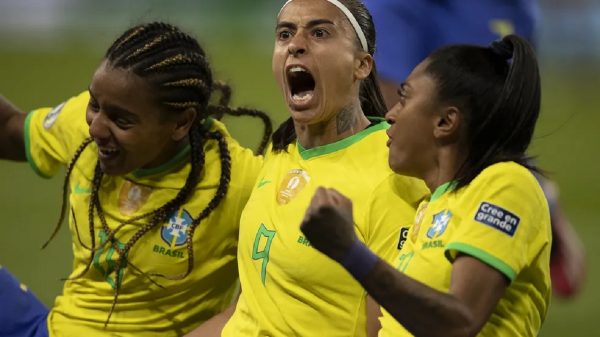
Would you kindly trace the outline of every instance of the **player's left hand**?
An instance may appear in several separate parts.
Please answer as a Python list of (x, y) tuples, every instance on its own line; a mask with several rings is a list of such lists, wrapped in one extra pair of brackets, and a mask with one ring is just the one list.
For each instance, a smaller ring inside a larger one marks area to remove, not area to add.
[(316, 191), (306, 212), (300, 228), (310, 242), (312, 246), (333, 259), (339, 262), (346, 254), (357, 239), (352, 215), (352, 202), (336, 190), (320, 187)]

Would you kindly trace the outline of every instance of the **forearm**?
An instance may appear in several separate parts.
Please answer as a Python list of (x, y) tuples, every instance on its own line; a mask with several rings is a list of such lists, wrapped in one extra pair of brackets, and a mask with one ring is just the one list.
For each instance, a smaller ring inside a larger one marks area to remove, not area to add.
[(368, 293), (398, 321), (415, 336), (444, 336), (448, 337), (455, 336), (472, 336), (476, 334), (473, 319), (467, 307), (452, 295), (435, 290), (415, 280), (396, 270), (380, 259), (368, 275), (361, 283)]
[(26, 160), (24, 138), (24, 128), (25, 114), (0, 95), (0, 158), (14, 160), (22, 161)]

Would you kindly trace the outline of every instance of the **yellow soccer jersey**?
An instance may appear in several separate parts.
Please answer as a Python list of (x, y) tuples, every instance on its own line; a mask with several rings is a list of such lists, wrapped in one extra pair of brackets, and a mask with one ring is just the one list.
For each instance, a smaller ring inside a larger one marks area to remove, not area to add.
[[(536, 336), (546, 315), (550, 297), (550, 282), (549, 263), (551, 240), (551, 231), (548, 205), (539, 184), (531, 172), (514, 162), (503, 162), (489, 166), (467, 186), (457, 191), (449, 191), (451, 184), (445, 184), (437, 189), (429, 202), (422, 203), (415, 219), (415, 223), (408, 232), (408, 237), (395, 263), (398, 269), (411, 277), (440, 291), (447, 292), (450, 285), (452, 262), (458, 253), (467, 254), (479, 259), (505, 275), (511, 283), (478, 336)], [(402, 336), (412, 336), (385, 311), (379, 337)]]
[[(94, 219), (94, 242), (98, 250), (94, 256), (89, 270), (80, 278), (65, 282), (62, 295), (57, 298), (48, 318), (50, 336), (105, 336), (114, 333), (120, 336), (180, 336), (228, 306), (237, 288), (236, 256), (240, 214), (250, 194), (262, 162), (262, 158), (254, 156), (251, 151), (240, 147), (229, 135), (221, 123), (213, 120), (210, 129), (222, 132), (227, 140), (231, 161), (231, 179), (226, 196), (215, 210), (196, 227), (193, 240), (194, 266), (192, 273), (182, 280), (172, 281), (157, 277), (151, 277), (165, 288), (160, 288), (139, 272), (172, 276), (185, 272), (188, 264), (188, 255), (185, 243), (187, 228), (214, 197), (222, 169), (217, 141), (209, 140), (204, 144), (205, 166), (193, 195), (168, 221), (153, 228), (140, 238), (127, 255), (128, 264), (121, 274), (120, 295), (109, 325), (103, 328), (113, 300), (115, 281), (115, 267), (118, 254), (110, 245), (100, 245), (107, 241), (107, 233), (103, 230), (98, 215)], [(190, 172), (189, 147), (169, 162), (153, 170), (139, 170), (125, 176), (103, 176), (99, 197), (109, 229), (113, 229), (123, 222), (156, 209), (175, 197)], [(77, 148), (89, 134), (85, 118), (85, 112), (89, 97), (86, 92), (53, 109), (38, 109), (27, 116), (25, 133), (28, 160), (38, 174), (48, 177), (70, 161)], [(70, 180), (70, 226), (74, 259), (72, 277), (78, 275), (90, 260), (91, 237), (88, 216), (92, 177), (97, 160), (97, 147), (93, 142), (84, 151), (74, 167)], [(121, 248), (149, 219), (143, 218), (126, 225), (117, 234), (118, 244)]]
[[(320, 186), (335, 188), (352, 200), (357, 234), (368, 246), (376, 248), (390, 242), (397, 242), (401, 226), (411, 222), (415, 207), (426, 192), (424, 184), (416, 179), (401, 177), (395, 178), (387, 163), (388, 150), (385, 146), (387, 122), (380, 122), (348, 138), (335, 143), (307, 150), (295, 143), (290, 145), (287, 152), (269, 153), (254, 189), (241, 217), (238, 262), (242, 292), (235, 311), (223, 331), (222, 336), (232, 337), (281, 336), (365, 336), (365, 293), (361, 286), (338, 264), (313, 248), (300, 230), (299, 226), (316, 188)], [(395, 197), (398, 202), (383, 209), (384, 200), (389, 200), (399, 190), (403, 199)]]

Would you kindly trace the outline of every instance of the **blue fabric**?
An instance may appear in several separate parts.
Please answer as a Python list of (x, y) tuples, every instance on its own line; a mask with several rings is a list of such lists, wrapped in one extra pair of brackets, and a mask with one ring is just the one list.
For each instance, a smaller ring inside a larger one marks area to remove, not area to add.
[(0, 336), (5, 337), (48, 337), (48, 333), (46, 319), (49, 311), (44, 304), (41, 303), (32, 292), (21, 286), (20, 282), (4, 268), (0, 267)]
[(363, 0), (371, 13), (375, 23), (377, 38), (375, 58), (379, 75), (383, 78), (399, 84), (407, 78), (412, 69), (433, 51), (445, 45), (461, 43), (482, 45), (486, 46), (501, 36), (493, 32), (490, 23), (494, 20), (500, 19), (512, 22), (516, 33), (534, 43), (538, 10), (537, 0), (377, 0)]

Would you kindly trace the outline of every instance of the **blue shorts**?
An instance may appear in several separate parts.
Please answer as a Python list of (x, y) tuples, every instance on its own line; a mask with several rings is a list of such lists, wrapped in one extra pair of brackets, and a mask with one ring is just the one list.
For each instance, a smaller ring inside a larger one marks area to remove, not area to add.
[(0, 336), (5, 337), (48, 337), (48, 333), (46, 320), (49, 310), (36, 297), (11, 274), (4, 268), (0, 267)]
[(515, 33), (533, 42), (538, 13), (537, 0), (372, 0), (363, 0), (371, 13), (375, 23), (377, 38), (375, 58), (380, 77), (399, 84), (406, 79), (414, 67), (435, 50), (445, 45), (458, 43), (488, 45), (503, 34)]

